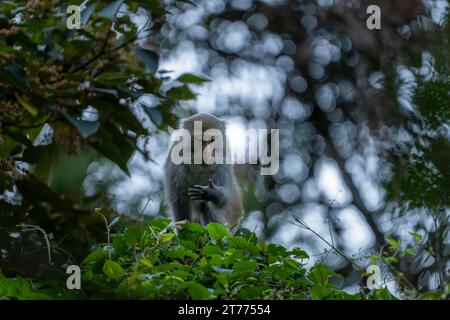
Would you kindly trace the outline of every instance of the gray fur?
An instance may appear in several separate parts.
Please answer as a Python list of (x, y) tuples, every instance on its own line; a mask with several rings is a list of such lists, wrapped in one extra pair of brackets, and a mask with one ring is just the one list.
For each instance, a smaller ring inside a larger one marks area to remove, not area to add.
[[(216, 222), (231, 226), (236, 224), (242, 216), (242, 210), (240, 192), (236, 182), (233, 166), (226, 164), (184, 164), (176, 165), (171, 160), (171, 156), (172, 146), (166, 159), (165, 166), (165, 186), (166, 196), (177, 221), (186, 219), (204, 224), (211, 222)], [(194, 116), (186, 119), (182, 123), (182, 127), (191, 130), (191, 126), (193, 121), (203, 120), (207, 121), (210, 127), (215, 127), (223, 132), (225, 138), (225, 128), (222, 120), (208, 114), (198, 114)], [(215, 186), (207, 189), (212, 198), (208, 200), (192, 200), (188, 194), (189, 190), (195, 186), (207, 188), (210, 178)]]

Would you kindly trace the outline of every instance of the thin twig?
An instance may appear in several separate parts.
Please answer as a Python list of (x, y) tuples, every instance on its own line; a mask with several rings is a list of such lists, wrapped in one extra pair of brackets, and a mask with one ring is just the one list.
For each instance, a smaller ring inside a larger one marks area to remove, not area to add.
[(24, 230), (22, 231), (38, 231), (42, 233), (44, 237), (46, 243), (47, 249), (48, 258), (49, 264), (53, 264), (52, 260), (51, 251), (51, 246), (50, 241), (48, 235), (45, 230), (40, 227), (35, 225), (24, 224), (20, 224), (16, 226), (19, 227), (20, 227)]
[(74, 73), (82, 69), (97, 59), (105, 53), (105, 51), (108, 41), (110, 34), (111, 36), (112, 30), (112, 25), (113, 21), (111, 21), (108, 27), (108, 30), (107, 35), (106, 35), (101, 48), (98, 53), (83, 63), (76, 67), (72, 70), (69, 70), (69, 73)]
[(334, 203), (338, 203), (336, 200), (337, 196), (341, 193), (341, 190), (339, 190), (339, 191), (335, 196), (330, 202), (327, 215), (328, 221), (328, 227), (332, 244), (334, 247), (335, 245), (332, 229), (331, 226), (331, 209), (333, 209), (333, 205)]
[(363, 273), (363, 269), (355, 262), (332, 244), (324, 238), (317, 232), (311, 228), (301, 219), (297, 217), (292, 216), (290, 217), (294, 219), (294, 221), (290, 221), (286, 219), (283, 219), (287, 222), (293, 224), (309, 231), (315, 235), (325, 243), (337, 253), (355, 267), (355, 269)]
[(106, 49), (107, 41), (112, 31), (112, 21), (108, 29), (108, 33), (102, 46), (102, 47), (99, 52), (85, 62), (81, 64), (68, 72), (70, 73), (74, 73), (82, 69), (96, 60), (106, 53), (112, 53), (117, 51), (123, 48), (136, 40), (141, 40), (137, 38), (149, 23), (149, 19), (148, 18), (142, 29), (136, 33), (136, 35), (131, 38), (120, 45), (116, 47), (109, 52), (106, 51)]
[(149, 194), (147, 202), (143, 208), (140, 213), (140, 217), (142, 217), (148, 205), (151, 200), (151, 198)]
[[(101, 213), (102, 208), (96, 212), (96, 213), (100, 215), (103, 219), (105, 223), (107, 234), (107, 239), (108, 245), (109, 247), (111, 242), (110, 235), (110, 227), (106, 217)], [(109, 259), (111, 259), (111, 253), (112, 252), (108, 251)]]

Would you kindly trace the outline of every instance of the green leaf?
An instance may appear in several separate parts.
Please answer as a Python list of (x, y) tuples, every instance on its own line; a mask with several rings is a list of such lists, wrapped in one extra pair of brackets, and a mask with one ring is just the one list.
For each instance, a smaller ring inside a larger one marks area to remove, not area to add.
[(164, 120), (162, 113), (156, 108), (154, 107), (145, 107), (145, 109), (144, 109), (149, 116), (152, 122), (158, 127), (162, 125)]
[(153, 268), (154, 266), (149, 260), (144, 258), (140, 258), (139, 261), (142, 264), (148, 267)]
[(152, 74), (155, 74), (158, 68), (159, 62), (159, 55), (155, 52), (147, 49), (139, 48), (134, 48), (133, 50), (143, 61), (146, 66), (147, 70)]
[(387, 256), (389, 257), (385, 257), (385, 262), (389, 264), (397, 263), (398, 261), (398, 259), (394, 256)]
[(38, 111), (37, 107), (36, 107), (32, 104), (28, 102), (23, 99), (16, 93), (16, 97), (18, 101), (31, 115), (36, 116), (38, 112)]
[(196, 243), (199, 238), (205, 233), (205, 230), (203, 226), (199, 224), (195, 223), (191, 223), (186, 226), (186, 227), (182, 229), (179, 235), (179, 238), (183, 240), (187, 240)]
[(186, 85), (183, 85), (183, 86), (171, 88), (172, 89), (168, 90), (166, 94), (171, 98), (177, 100), (190, 100), (195, 99), (196, 96), (194, 95)]
[(113, 20), (123, 2), (123, 0), (116, 0), (118, 1), (114, 1), (109, 4), (103, 9), (98, 13), (99, 16)]
[(404, 254), (411, 255), (415, 255), (417, 252), (412, 248), (407, 248), (404, 252)]
[(101, 112), (101, 121), (106, 117), (112, 120), (115, 124), (117, 126), (121, 128), (125, 131), (128, 130), (132, 131), (138, 135), (144, 135), (148, 134), (147, 130), (143, 127), (142, 123), (138, 120), (129, 107), (127, 106), (118, 105), (116, 100), (109, 97), (102, 97), (91, 104)]
[(200, 284), (195, 282), (189, 282), (187, 285), (187, 290), (189, 295), (191, 299), (197, 300), (206, 299), (211, 297), (211, 293), (209, 292), (207, 288)]
[(86, 138), (94, 134), (99, 129), (100, 125), (99, 121), (87, 121), (75, 118), (75, 117), (67, 113), (64, 113), (65, 118), (73, 125), (84, 138)]
[(255, 233), (245, 228), (239, 228), (237, 232), (236, 231), (236, 236), (240, 236), (245, 238), (246, 239), (248, 243), (257, 244), (257, 237)]
[(121, 277), (125, 274), (125, 272), (121, 266), (116, 262), (111, 260), (106, 260), (103, 266), (103, 273), (107, 276), (112, 279), (117, 279)]
[(374, 291), (370, 293), (369, 298), (376, 300), (399, 300), (394, 296), (392, 295), (386, 287), (379, 289), (375, 289)]
[(269, 244), (267, 248), (269, 254), (275, 256), (285, 257), (288, 256), (288, 252), (286, 248), (280, 245), (273, 244)]
[(298, 248), (294, 248), (291, 252), (291, 256), (292, 255), (297, 258), (303, 259), (307, 259), (309, 258), (308, 254), (304, 251)]
[(222, 250), (218, 247), (213, 245), (206, 245), (202, 250), (202, 254), (206, 256), (221, 255), (223, 254)]
[(129, 174), (127, 165), (130, 157), (135, 151), (135, 145), (130, 138), (123, 134), (114, 126), (104, 123), (99, 129), (96, 134), (89, 137), (89, 142), (98, 152), (118, 165), (125, 173)]
[(103, 261), (107, 256), (106, 252), (101, 248), (99, 248), (93, 251), (87, 256), (85, 258), (82, 262), (82, 265), (94, 264), (98, 262)]
[(164, 8), (164, 7), (159, 4), (158, 0), (148, 0), (146, 1), (140, 1), (140, 4), (149, 9), (153, 16), (154, 15), (163, 15), (169, 12)]
[(168, 233), (160, 235), (160, 239), (161, 243), (166, 243), (170, 241), (170, 240), (176, 235), (172, 233)]
[(16, 182), (17, 187), (20, 193), (24, 199), (32, 203), (47, 203), (52, 205), (55, 210), (60, 210), (67, 204), (62, 201), (58, 193), (55, 192), (48, 187), (49, 186), (36, 178), (37, 177), (32, 176), (26, 179), (18, 180)]
[(98, 1), (86, 7), (81, 13), (81, 22), (83, 26), (86, 26), (88, 22), (95, 10), (98, 4)]
[(195, 83), (197, 84), (206, 82), (210, 81), (209, 79), (198, 76), (191, 74), (184, 74), (175, 80), (185, 83)]
[(20, 65), (8, 65), (5, 69), (6, 73), (11, 77), (9, 77), (11, 81), (15, 88), (21, 91), (24, 91), (29, 88), (29, 81), (27, 76)]
[(236, 262), (233, 266), (233, 270), (237, 272), (253, 272), (255, 269), (257, 265), (258, 264), (254, 261), (239, 261), (241, 262)]
[[(213, 266), (211, 268), (215, 271), (219, 273), (227, 274), (231, 274), (235, 271), (233, 269), (229, 269), (216, 266), (218, 265), (213, 265), (211, 264), (216, 263), (211, 259), (209, 264)], [(219, 258), (219, 259), (221, 258), (216, 256), (216, 257), (213, 258)]]
[(160, 230), (161, 231), (169, 226), (172, 222), (172, 220), (170, 219), (164, 218), (160, 218), (162, 219), (158, 219), (151, 221), (149, 225), (157, 229), (159, 233)]
[(109, 227), (111, 227), (118, 223), (120, 219), (120, 217), (117, 217), (115, 218), (110, 222)]
[(413, 232), (409, 232), (416, 240), (417, 241), (419, 242), (422, 241), (423, 237), (423, 235), (419, 233)]
[(106, 73), (102, 73), (96, 77), (95, 81), (102, 84), (113, 84), (118, 85), (125, 84), (126, 82), (129, 78), (129, 76), (124, 75), (111, 72), (104, 72)]
[(390, 238), (386, 238), (386, 240), (389, 244), (391, 249), (394, 250), (400, 247), (401, 245), (401, 243), (395, 239), (388, 237)]
[(310, 270), (308, 277), (311, 281), (317, 284), (324, 286), (328, 285), (329, 281), (329, 278), (334, 277), (339, 277), (339, 275), (337, 274), (332, 270), (323, 265), (324, 264), (316, 263)]
[(245, 238), (241, 236), (233, 236), (235, 237), (230, 237), (228, 240), (229, 243), (232, 248), (243, 249), (245, 249), (249, 247), (249, 244)]
[(102, 93), (114, 96), (116, 98), (118, 98), (118, 91), (114, 89), (108, 89), (96, 87), (95, 86), (94, 91), (97, 92)]
[(207, 230), (210, 236), (216, 240), (220, 240), (224, 238), (224, 237), (228, 237), (231, 235), (230, 234), (227, 228), (221, 224), (217, 223), (211, 223), (207, 225)]
[(201, 268), (206, 268), (208, 264), (207, 263), (206, 257), (202, 257), (199, 264)]

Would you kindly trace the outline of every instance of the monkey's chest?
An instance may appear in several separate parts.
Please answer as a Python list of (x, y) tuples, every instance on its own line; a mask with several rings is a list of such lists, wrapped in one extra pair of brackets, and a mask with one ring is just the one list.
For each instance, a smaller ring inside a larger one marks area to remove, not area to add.
[(187, 189), (192, 187), (195, 185), (206, 185), (209, 183), (209, 179), (215, 180), (216, 176), (217, 170), (214, 166), (196, 165), (186, 165), (184, 169), (185, 169), (185, 173), (183, 179), (183, 189)]

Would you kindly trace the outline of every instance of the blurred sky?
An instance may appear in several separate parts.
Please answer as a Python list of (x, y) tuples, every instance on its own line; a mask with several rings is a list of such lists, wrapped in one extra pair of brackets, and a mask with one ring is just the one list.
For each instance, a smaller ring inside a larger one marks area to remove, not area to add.
[[(294, 70), (294, 63), (289, 55), (297, 49), (295, 43), (276, 34), (264, 31), (268, 22), (266, 17), (260, 13), (250, 14), (246, 20), (234, 22), (219, 19), (213, 23), (214, 27), (208, 30), (201, 24), (208, 15), (222, 13), (225, 8), (225, 0), (201, 0), (196, 2), (197, 6), (185, 5), (168, 17), (167, 37), (173, 41), (162, 52), (159, 70), (171, 71), (164, 75), (174, 79), (187, 72), (208, 77), (212, 81), (191, 88), (198, 95), (196, 100), (181, 103), (181, 109), (202, 112), (209, 112), (223, 117), (228, 121), (227, 132), (232, 149), (243, 151), (243, 133), (246, 128), (264, 128), (274, 105), (280, 105), (284, 119), (301, 123), (294, 131), (301, 134), (300, 138), (309, 143), (315, 137), (314, 128), (307, 120), (312, 111), (310, 103), (286, 95), (287, 86), (300, 95), (309, 85), (301, 73)], [(277, 195), (285, 203), (297, 203), (281, 216), (298, 215), (313, 229), (329, 241), (333, 241), (328, 230), (330, 215), (326, 207), (318, 202), (321, 198), (329, 202), (332, 214), (343, 230), (341, 235), (347, 254), (357, 257), (362, 251), (373, 244), (374, 238), (362, 215), (352, 204), (352, 195), (342, 178), (342, 174), (332, 159), (322, 157), (312, 168), (310, 157), (301, 144), (293, 146), (294, 129), (287, 122), (280, 129), (282, 160), (276, 181), (288, 181), (278, 185)], [(117, 170), (103, 165), (93, 164), (90, 169), (90, 175), (85, 184), (87, 194), (95, 192), (94, 184), (108, 175), (115, 175), (118, 180), (109, 190), (119, 212), (126, 214), (131, 203), (137, 202), (144, 214), (154, 216), (158, 213), (162, 204), (162, 165), (169, 147), (169, 135), (164, 132), (157, 132), (148, 124), (152, 136), (141, 139), (141, 145), (149, 149), (152, 161), (145, 161), (137, 152), (130, 162), (131, 177), (127, 178)], [(337, 99), (353, 99), (355, 92), (350, 83), (325, 83), (316, 90), (315, 103), (337, 121), (330, 127), (331, 136), (335, 138), (342, 152), (348, 152), (346, 167), (359, 189), (368, 209), (377, 210), (384, 202), (384, 193), (377, 180), (384, 165), (377, 156), (375, 143), (367, 132), (363, 153), (352, 152), (350, 141), (358, 134), (364, 134), (364, 130), (358, 132), (353, 123), (339, 120), (342, 116), (338, 107)], [(321, 78), (328, 64), (341, 60), (344, 52), (349, 51), (352, 45), (350, 38), (333, 39), (325, 31), (317, 33), (313, 6), (307, 8), (312, 13), (301, 18), (301, 25), (314, 38), (312, 45), (313, 58), (308, 70), (312, 78)], [(320, 241), (310, 241), (297, 226), (281, 221), (279, 214), (270, 223), (280, 224), (278, 231), (269, 241), (291, 246), (300, 246), (320, 259), (327, 245)], [(413, 110), (409, 94), (416, 83), (410, 68), (399, 66), (397, 71), (404, 83), (397, 98), (405, 109)], [(259, 234), (262, 232), (261, 211), (247, 212), (243, 225)], [(437, 22), (448, 5), (447, 1), (437, 1), (425, 0), (425, 4), (432, 14), (433, 20)], [(239, 54), (249, 59), (237, 58), (230, 61), (223, 58), (217, 53), (196, 43), (207, 38), (219, 50), (228, 54)], [(380, 89), (383, 73), (373, 72), (367, 80), (373, 88)], [(231, 4), (234, 8), (244, 11), (251, 7), (252, 0), (232, 0)], [(346, 262), (330, 252), (326, 262), (337, 267)], [(133, 17), (133, 21), (142, 25), (148, 19), (143, 15)], [(317, 0), (318, 5), (325, 6), (333, 4), (334, 0)], [(151, 97), (144, 97), (145, 105), (151, 105), (157, 102)], [(174, 81), (166, 81), (165, 90), (178, 84)], [(350, 65), (358, 63), (357, 56), (345, 62)], [(313, 148), (322, 149), (321, 142), (318, 138)], [(308, 170), (314, 170), (312, 178), (308, 178)], [(408, 37), (408, 29), (400, 31)], [(427, 60), (424, 56), (424, 69)]]

